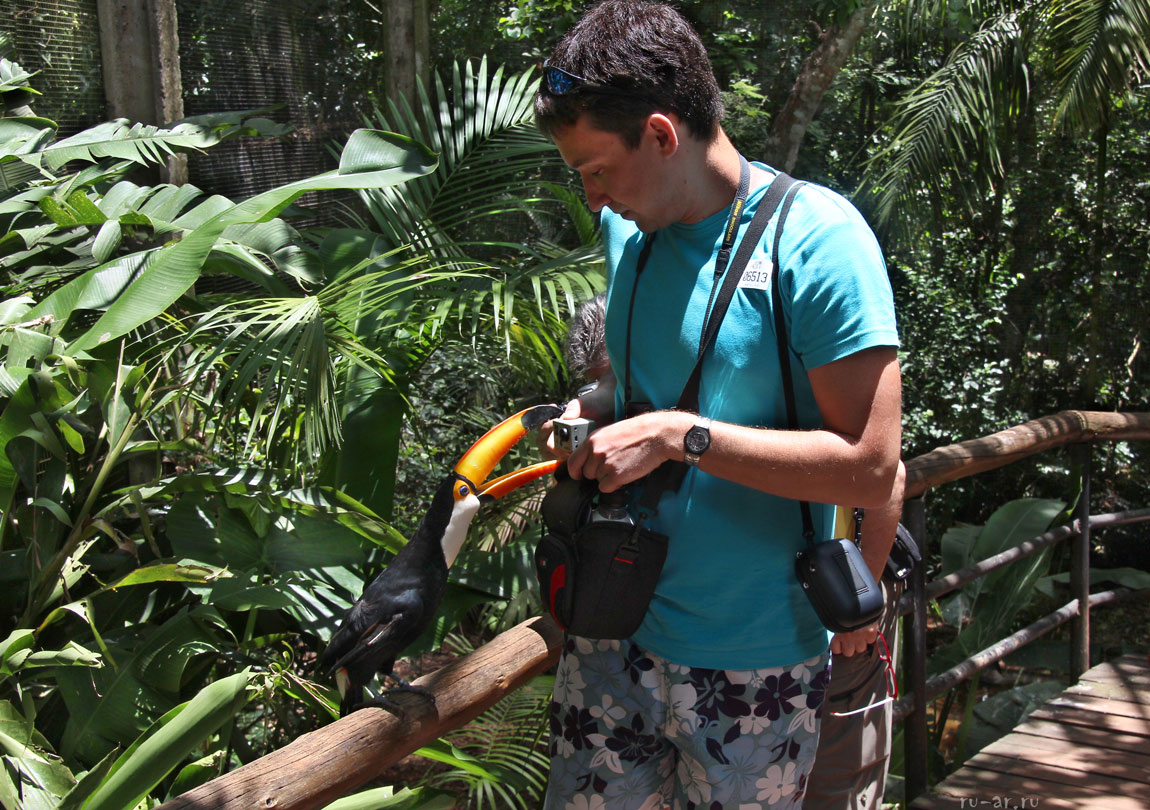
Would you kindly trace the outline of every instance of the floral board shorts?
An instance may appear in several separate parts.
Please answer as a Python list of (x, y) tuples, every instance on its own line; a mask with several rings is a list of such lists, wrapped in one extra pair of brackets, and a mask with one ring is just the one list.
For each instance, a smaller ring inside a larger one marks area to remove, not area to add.
[(676, 810), (736, 808), (800, 808), (818, 743), (821, 709), (829, 679), (829, 652), (792, 666), (739, 671), (698, 668), (675, 664), (645, 651), (629, 640), (592, 640), (568, 636), (558, 669), (550, 712), (551, 768), (545, 810), (659, 810), (668, 806)]

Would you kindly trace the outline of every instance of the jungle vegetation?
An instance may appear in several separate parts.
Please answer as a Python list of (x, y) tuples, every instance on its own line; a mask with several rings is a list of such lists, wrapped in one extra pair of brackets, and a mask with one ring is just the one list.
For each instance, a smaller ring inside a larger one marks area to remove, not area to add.
[[(441, 0), (431, 20), (431, 81), (415, 107), (391, 103), (355, 80), (376, 71), (368, 6), (342, 5), (365, 62), (342, 66), (341, 100), (358, 104), (364, 124), (335, 146), (339, 169), (236, 200), (193, 187), (141, 180), (139, 169), (234, 138), (283, 136), (282, 127), (259, 114), (224, 111), (155, 127), (116, 120), (64, 138), (36, 109), (36, 79), (0, 48), (0, 285), (0, 739), (0, 807), (146, 808), (279, 746), (336, 715), (332, 686), (311, 664), (345, 609), (413, 529), (433, 482), (481, 431), (517, 406), (571, 396), (562, 356), (565, 319), (604, 284), (595, 227), (577, 183), (530, 121), (537, 62), (582, 6), (572, 0), (528, 0), (518, 5)], [(1150, 12), (1143, 0), (821, 0), (684, 2), (707, 42), (725, 94), (727, 129), (743, 151), (850, 194), (881, 236), (896, 297), (903, 343), (905, 458), (1064, 409), (1150, 410), (1148, 227)], [(528, 562), (537, 521), (528, 496), (477, 524), (436, 626), (412, 653), (451, 644), (459, 652), (537, 610)], [(949, 570), (1026, 527), (1040, 531), (1064, 512), (1071, 462), (1047, 458), (949, 488), (929, 505), (937, 567)], [(427, 754), (459, 767), (393, 799), (412, 807), (437, 802), (437, 790), (466, 792), (476, 806), (531, 806), (546, 776), (537, 754), (545, 681)], [(1150, 469), (1145, 446), (1118, 444), (1099, 454), (1092, 493), (1098, 512), (1144, 505)], [(1011, 599), (988, 606), (985, 588), (939, 609), (956, 627), (981, 609), (1006, 628), (1056, 584), (1060, 560), (1048, 557), (1010, 580)], [(1112, 531), (1095, 551), (1100, 563), (1149, 570), (1145, 537)], [(338, 226), (306, 224), (306, 195), (321, 189), (345, 193)]]

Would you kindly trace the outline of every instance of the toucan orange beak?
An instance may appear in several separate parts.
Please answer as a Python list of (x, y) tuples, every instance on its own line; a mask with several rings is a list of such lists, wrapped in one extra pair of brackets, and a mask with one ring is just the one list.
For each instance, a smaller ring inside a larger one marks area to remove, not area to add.
[(563, 409), (555, 405), (540, 405), (525, 409), (504, 420), (490, 430), (471, 446), (455, 466), (455, 473), (470, 482), (475, 488), (475, 494), (485, 500), (498, 498), (519, 487), (554, 471), (562, 463), (558, 460), (542, 462), (488, 481), (487, 478), (499, 463), (524, 435), (563, 413)]

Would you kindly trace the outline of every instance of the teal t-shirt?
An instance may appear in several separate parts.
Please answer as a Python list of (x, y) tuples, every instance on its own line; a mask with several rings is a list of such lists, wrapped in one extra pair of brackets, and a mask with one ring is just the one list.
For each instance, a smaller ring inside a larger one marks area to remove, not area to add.
[[(830, 639), (795, 578), (793, 558), (803, 545), (799, 504), (691, 469), (678, 492), (664, 495), (651, 527), (670, 536), (667, 560), (646, 618), (633, 639), (642, 647), (678, 664), (721, 669), (747, 669), (790, 665), (824, 652)], [(823, 187), (803, 184), (789, 213), (781, 242), (780, 283), (791, 347), (800, 427), (808, 429), (822, 426), (817, 406), (804, 372), (870, 347), (898, 345), (892, 294), (880, 248), (865, 220), (845, 199)], [(699, 223), (673, 225), (660, 231), (635, 292), (630, 369), (633, 401), (674, 408), (695, 362), (706, 309), (712, 293), (715, 257), (730, 210), (726, 209)], [(715, 420), (753, 426), (786, 428), (787, 420), (780, 375), (769, 284), (776, 213), (748, 264), (718, 334), (703, 364), (699, 412)], [(604, 208), (601, 219), (608, 267), (607, 345), (619, 382), (617, 401), (621, 413), (626, 367), (626, 331), (637, 256), (645, 236), (630, 222)], [(812, 504), (817, 539), (829, 539), (834, 524), (834, 507)], [(764, 187), (752, 191), (740, 224), (740, 238), (766, 191)]]

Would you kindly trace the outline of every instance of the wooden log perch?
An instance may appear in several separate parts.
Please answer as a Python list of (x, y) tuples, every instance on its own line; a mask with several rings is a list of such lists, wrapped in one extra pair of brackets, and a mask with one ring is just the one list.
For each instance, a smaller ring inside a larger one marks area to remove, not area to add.
[(1010, 464), (1022, 458), (1057, 446), (1089, 441), (1117, 441), (1150, 439), (1150, 413), (1087, 412), (1071, 410), (1033, 420), (988, 436), (935, 449), (907, 462), (906, 499), (918, 497), (931, 487)]
[(418, 695), (400, 694), (396, 700), (408, 713), (403, 719), (381, 708), (368, 707), (302, 736), (285, 747), (164, 803), (161, 810), (251, 810), (258, 807), (279, 810), (306, 810), (323, 807), (377, 777), (388, 766), (454, 728), (459, 728), (557, 662), (563, 641), (562, 631), (548, 618), (534, 618), (502, 634), (483, 647), (414, 682), (435, 694), (434, 707)]

